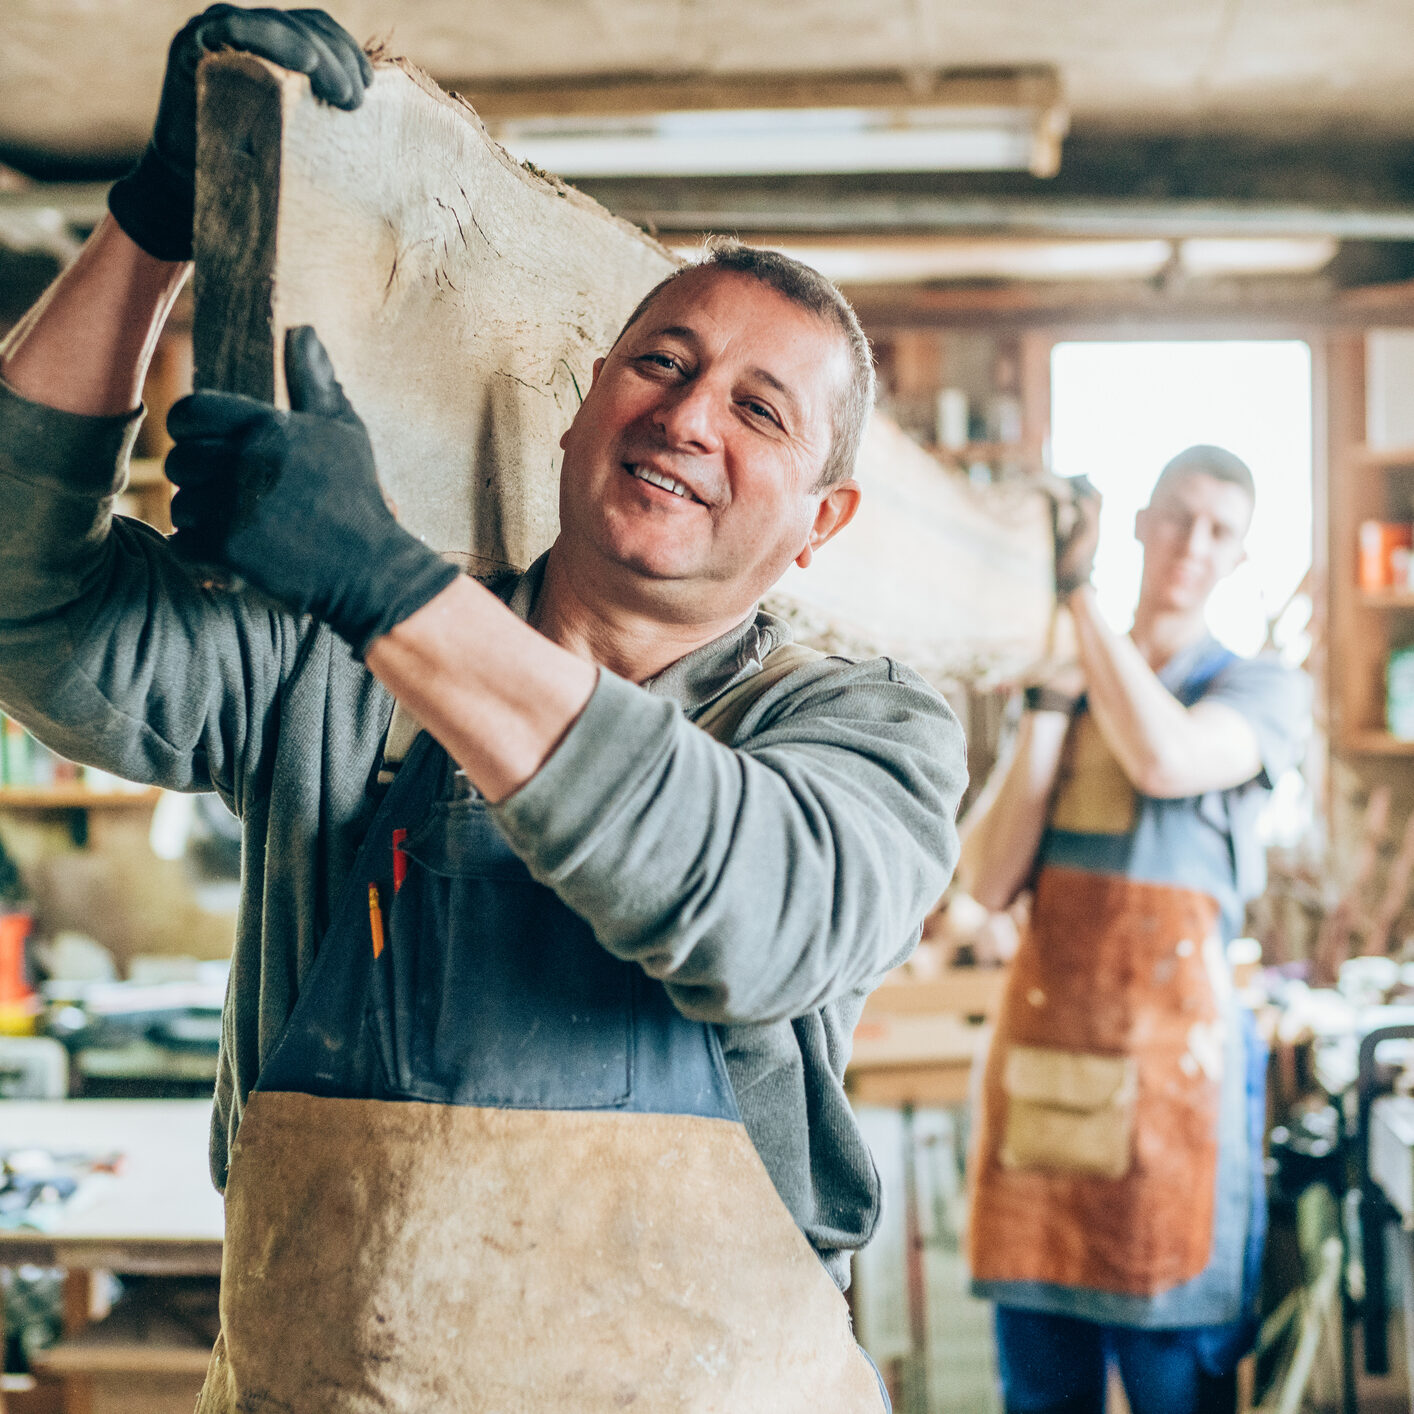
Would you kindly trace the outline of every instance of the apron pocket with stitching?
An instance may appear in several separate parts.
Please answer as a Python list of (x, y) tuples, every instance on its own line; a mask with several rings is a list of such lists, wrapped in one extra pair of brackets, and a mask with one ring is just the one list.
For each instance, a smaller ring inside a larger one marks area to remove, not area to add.
[(590, 929), (548, 888), (534, 881), (497, 832), (483, 806), (462, 803), (440, 809), (404, 843), (409, 871), (393, 902), (388, 944), (374, 967), (370, 997), (389, 1081), (396, 1094), (435, 1102), (508, 1108), (583, 1109), (623, 1106), (632, 1096), (632, 1034), (635, 970), (601, 948)]
[(1012, 1045), (1007, 1051), (1001, 1084), (1006, 1097), (1006, 1119), (999, 1158), (1007, 1168), (1121, 1178), (1131, 1169), (1138, 1068), (1132, 1056), (1111, 1056), (1048, 1048)]

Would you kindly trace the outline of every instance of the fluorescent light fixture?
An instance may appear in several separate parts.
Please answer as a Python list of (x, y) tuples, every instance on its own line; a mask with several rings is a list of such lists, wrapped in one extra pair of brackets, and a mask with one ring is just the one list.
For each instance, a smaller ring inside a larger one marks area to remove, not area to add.
[(930, 171), (1029, 170), (1037, 140), (1030, 115), (1008, 110), (907, 110), (900, 112), (854, 109), (782, 110), (760, 109), (727, 113), (711, 111), (679, 112), (610, 124), (604, 119), (572, 128), (562, 119), (526, 120), (505, 123), (496, 136), (513, 154), (565, 177), (750, 175)]
[[(1096, 241), (989, 238), (886, 238), (803, 242), (751, 234), (750, 243), (783, 251), (816, 268), (839, 284), (908, 283), (935, 281), (1002, 280), (1042, 281), (1147, 279), (1158, 273), (1172, 256), (1172, 243), (1161, 239), (1110, 240)], [(695, 248), (678, 246), (680, 254), (691, 258)]]
[(1246, 274), (1313, 274), (1329, 263), (1338, 251), (1338, 242), (1329, 235), (1298, 238), (1187, 238), (1178, 244), (1179, 259), (1186, 273), (1196, 276), (1238, 276)]
[[(1308, 275), (1316, 272), (1333, 257), (1338, 244), (1329, 238), (1295, 239), (1242, 238), (1174, 241), (1159, 238), (1103, 239), (924, 236), (794, 237), (777, 233), (749, 231), (742, 234), (751, 244), (780, 250), (810, 264), (835, 282), (848, 285), (990, 280), (1052, 282), (1145, 280), (1159, 276), (1177, 257), (1187, 275), (1203, 278), (1267, 275)], [(678, 253), (691, 260), (698, 249), (675, 235), (670, 242)]]
[(494, 137), (514, 155), (565, 177), (773, 175), (882, 172), (1028, 170), (1040, 176), (1054, 174), (1067, 119), (1052, 71), (1021, 71), (1007, 74), (843, 75), (800, 75), (670, 79), (600, 76), (592, 80), (496, 86), (468, 84), (469, 96)]

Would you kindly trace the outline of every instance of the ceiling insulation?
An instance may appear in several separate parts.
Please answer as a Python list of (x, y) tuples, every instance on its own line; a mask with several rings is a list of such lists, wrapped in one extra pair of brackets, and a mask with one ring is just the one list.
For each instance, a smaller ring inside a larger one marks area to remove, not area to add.
[[(1414, 130), (1414, 86), (1408, 79), (1414, 43), (1414, 7), (1405, 0), (1364, 0), (1358, 5), (1319, 0), (1093, 0), (1064, 6), (1045, 0), (788, 0), (770, 5), (744, 0), (519, 0), (328, 0), (328, 8), (359, 37), (380, 37), (449, 86), (474, 89), (476, 81), (615, 74), (747, 77), (768, 71), (1053, 66), (1060, 72), (1074, 125), (1139, 132), (1246, 132), (1294, 136), (1333, 129), (1403, 136)], [(195, 6), (194, 0), (6, 0), (0, 8), (0, 150), (66, 159), (118, 158), (140, 148), (155, 110), (166, 45)]]

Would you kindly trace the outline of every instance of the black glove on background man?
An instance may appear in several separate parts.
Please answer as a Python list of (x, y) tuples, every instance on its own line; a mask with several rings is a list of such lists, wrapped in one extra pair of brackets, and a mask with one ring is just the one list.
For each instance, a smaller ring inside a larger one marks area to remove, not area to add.
[(1055, 582), (1057, 599), (1063, 603), (1078, 587), (1091, 581), (1098, 544), (1101, 503), (1100, 493), (1083, 474), (1066, 480), (1067, 499), (1056, 498), (1053, 502), (1055, 542)]
[(456, 579), (460, 571), (397, 524), (381, 490), (367, 433), (336, 379), (332, 365), (313, 328), (304, 325), (286, 334), (285, 368), (292, 410), (287, 412), (246, 396), (202, 390), (178, 401), (169, 412), (168, 429), (176, 444), (165, 461), (167, 476), (178, 488), (172, 504), (174, 547), (192, 561), (225, 567), (293, 612), (311, 614), (329, 624), (362, 656), (369, 644), (422, 607)]
[(241, 9), (225, 3), (213, 5), (187, 23), (171, 43), (157, 118), (151, 141), (135, 168), (110, 189), (108, 206), (119, 226), (139, 247), (160, 260), (181, 261), (192, 258), (196, 133), (196, 69), (204, 54), (225, 49), (248, 51), (293, 71), (308, 74), (315, 97), (347, 111), (359, 107), (373, 76), (372, 66), (352, 36), (321, 10)]

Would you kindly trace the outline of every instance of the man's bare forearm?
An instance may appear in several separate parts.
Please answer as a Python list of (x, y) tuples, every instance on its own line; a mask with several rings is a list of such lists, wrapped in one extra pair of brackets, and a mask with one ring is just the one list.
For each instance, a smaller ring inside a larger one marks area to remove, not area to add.
[(140, 250), (106, 214), (72, 265), (65, 270), (4, 342), (0, 374), (16, 391), (33, 401), (61, 411), (94, 416), (111, 416), (133, 411), (140, 402), (143, 382), (157, 338), (190, 266), (186, 264), (160, 261)]
[(1143, 794), (1159, 798), (1181, 798), (1241, 784), (1261, 771), (1261, 757), (1254, 731), (1236, 710), (1217, 704), (1202, 704), (1186, 709), (1161, 682), (1133, 641), (1110, 628), (1099, 614), (1093, 591), (1086, 585), (1069, 598), (1086, 688), (1087, 702), (1106, 741), (1131, 783)]
[(987, 908), (998, 912), (1008, 907), (1029, 878), (1044, 830), (1051, 796), (1070, 718), (1061, 712), (1028, 712), (1022, 721), (1013, 753), (1005, 768), (995, 773), (961, 828), (962, 844), (957, 874), (960, 886)]
[(563, 649), (520, 620), (494, 596), (470, 578), (462, 577), (369, 647), (365, 661), (372, 672), (446, 749), (486, 798), (496, 803), (515, 791), (540, 769), (588, 703), (599, 675), (595, 665)]

